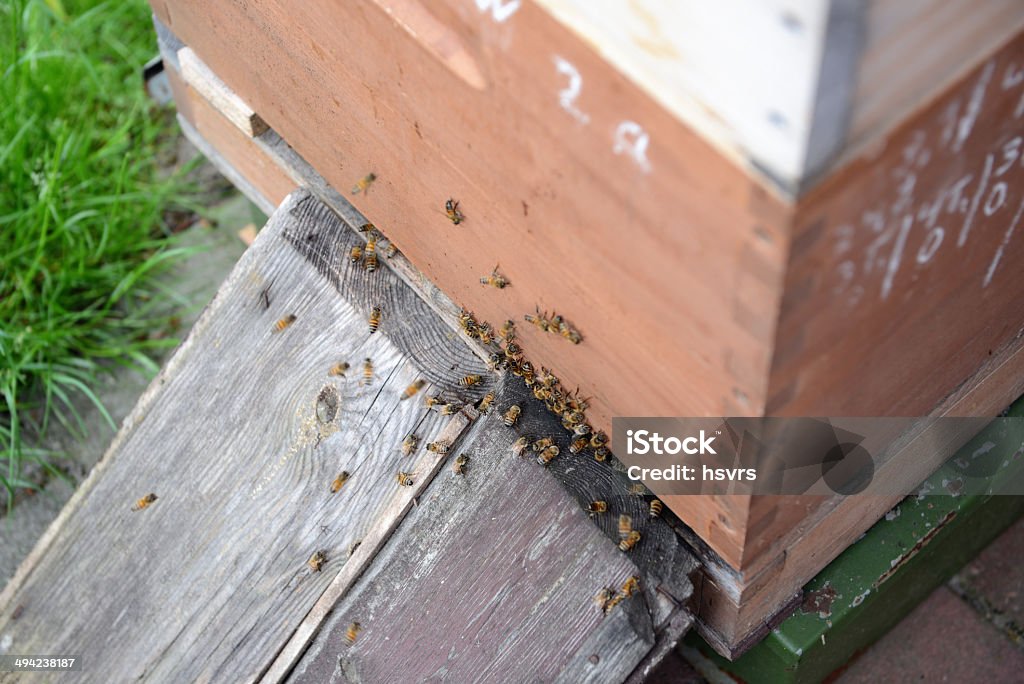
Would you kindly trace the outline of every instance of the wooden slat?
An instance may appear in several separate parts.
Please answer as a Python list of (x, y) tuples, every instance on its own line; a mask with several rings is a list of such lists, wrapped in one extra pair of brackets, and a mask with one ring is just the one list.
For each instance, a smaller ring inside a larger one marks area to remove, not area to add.
[(197, 58), (190, 48), (184, 47), (178, 52), (178, 63), (183, 79), (242, 132), (249, 137), (254, 137), (267, 130), (268, 126), (259, 115), (234, 92), (229, 89), (202, 61)]

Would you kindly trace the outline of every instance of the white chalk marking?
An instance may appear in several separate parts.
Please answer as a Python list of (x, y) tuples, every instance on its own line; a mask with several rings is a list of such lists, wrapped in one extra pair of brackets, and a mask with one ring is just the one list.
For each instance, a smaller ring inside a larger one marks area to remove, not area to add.
[(569, 77), (568, 86), (559, 92), (559, 100), (561, 107), (582, 124), (588, 124), (590, 117), (578, 108), (575, 103), (581, 92), (582, 86), (582, 77), (578, 69), (571, 63), (560, 56), (556, 55), (553, 58), (557, 72), (561, 75)]
[(652, 170), (646, 154), (649, 143), (649, 136), (639, 124), (627, 119), (619, 124), (615, 133), (613, 150), (614, 154), (628, 154), (646, 174)]
[(1004, 235), (1003, 239), (996, 252), (983, 281), (983, 288), (989, 285), (1001, 260), (1006, 247), (1007, 246), (1024, 211), (1024, 198), (1021, 203), (1007, 230)]

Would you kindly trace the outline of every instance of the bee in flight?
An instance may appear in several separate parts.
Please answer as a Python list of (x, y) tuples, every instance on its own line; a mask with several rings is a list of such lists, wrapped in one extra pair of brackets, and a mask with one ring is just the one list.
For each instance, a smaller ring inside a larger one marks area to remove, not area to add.
[(452, 222), (453, 224), (457, 225), (464, 221), (465, 217), (459, 209), (459, 202), (449, 197), (445, 204), (445, 212), (447, 216)]
[(340, 362), (331, 367), (329, 371), (329, 376), (344, 376), (347, 371), (349, 370), (350, 366), (347, 362)]
[(427, 382), (423, 379), (417, 379), (406, 388), (400, 397), (400, 400), (405, 400), (411, 398), (421, 390)]
[(131, 510), (134, 511), (139, 511), (148, 507), (158, 499), (157, 495), (154, 493), (150, 493), (136, 501)]
[(458, 475), (464, 475), (466, 466), (470, 458), (464, 454), (460, 454), (455, 460), (452, 467), (454, 473)]
[(357, 622), (352, 622), (349, 626), (346, 631), (346, 635), (345, 636), (346, 642), (350, 645), (354, 644), (361, 629), (361, 625)]
[(284, 330), (294, 323), (297, 318), (297, 316), (293, 314), (290, 314), (280, 319), (274, 324), (274, 332), (280, 332)]
[(410, 434), (406, 436), (402, 443), (401, 451), (403, 455), (408, 456), (415, 450), (417, 445), (418, 445), (419, 439), (415, 434), (410, 433)]
[(458, 385), (464, 387), (471, 387), (476, 385), (480, 383), (482, 379), (481, 375), (471, 374), (465, 376), (459, 380)]
[(376, 179), (376, 175), (371, 172), (358, 180), (352, 189), (352, 194), (358, 194), (361, 192), (366, 194), (372, 184)]
[(374, 306), (369, 317), (369, 329), (371, 334), (375, 333), (378, 329), (381, 321), (382, 312), (380, 306)]
[(660, 516), (663, 510), (663, 503), (658, 499), (653, 499), (649, 505), (649, 518), (655, 518)]
[(633, 530), (632, 525), (632, 517), (625, 513), (619, 515), (618, 526), (618, 532), (620, 539), (624, 539), (628, 537)]
[(342, 471), (333, 481), (331, 484), (330, 489), (332, 493), (337, 493), (347, 481), (350, 477), (350, 474), (346, 471)]
[(363, 366), (363, 374), (362, 383), (368, 385), (372, 382), (374, 375), (374, 367), (371, 358), (365, 358)]
[(507, 279), (498, 272), (498, 266), (496, 265), (491, 274), (480, 278), (480, 283), (483, 285), (487, 285), (499, 289), (503, 289), (511, 283)]
[(503, 420), (506, 427), (513, 427), (516, 423), (521, 413), (521, 408), (517, 405), (513, 405), (504, 413)]
[(327, 561), (325, 553), (319, 550), (314, 552), (308, 560), (307, 565), (315, 572), (320, 572), (323, 566)]

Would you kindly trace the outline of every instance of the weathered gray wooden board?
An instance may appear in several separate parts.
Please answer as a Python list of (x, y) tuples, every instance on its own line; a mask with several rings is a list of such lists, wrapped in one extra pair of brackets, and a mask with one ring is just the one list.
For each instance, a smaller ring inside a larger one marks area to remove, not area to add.
[[(398, 443), (411, 430), (430, 440), (451, 420), (426, 410), (421, 401), (399, 401), (400, 392), (427, 367), (442, 389), (453, 391), (457, 376), (482, 369), (479, 359), (434, 318), (429, 309), (386, 269), (370, 276), (348, 264), (346, 244), (356, 238), (316, 199), (293, 194), (240, 262), (211, 305), (128, 419), (112, 448), (0, 597), (0, 646), (6, 654), (76, 653), (86, 659), (83, 670), (71, 678), (87, 681), (124, 681), (141, 677), (166, 681), (214, 680), (241, 681), (257, 678), (346, 563), (349, 545), (360, 538), (383, 537), (415, 496), (415, 488), (397, 487), (397, 470), (417, 471), (423, 487), (440, 460), (421, 448), (414, 457), (402, 457)], [(380, 332), (372, 336), (365, 321), (371, 300), (386, 311)], [(338, 395), (337, 416), (317, 415), (317, 398), (324, 391)], [(364, 357), (373, 358), (376, 376), (370, 385), (359, 385), (359, 368)], [(329, 557), (322, 573), (312, 573), (305, 562), (316, 549)], [(329, 484), (342, 468), (353, 475), (339, 494), (330, 494)], [(328, 377), (328, 368), (344, 359), (353, 365), (347, 378)], [(148, 509), (132, 512), (131, 503), (151, 491), (160, 497)], [(284, 331), (274, 332), (275, 321), (292, 313), (298, 320)], [(373, 551), (367, 543), (350, 562), (367, 562)], [(269, 309), (260, 294), (268, 287)]]
[[(457, 681), (619, 681), (625, 679), (654, 644), (653, 624), (641, 594), (622, 602), (606, 617), (593, 599), (604, 586), (619, 587), (638, 570), (627, 555), (620, 553), (561, 486), (532, 456), (515, 457), (509, 447), (523, 430), (503, 426), (500, 414), (513, 394), (503, 391), (497, 408), (471, 428), (458, 451), (471, 457), (465, 475), (442, 470), (363, 576), (341, 602), (293, 672), (291, 680), (303, 682)], [(347, 644), (344, 632), (353, 621), (363, 626), (354, 645)]]

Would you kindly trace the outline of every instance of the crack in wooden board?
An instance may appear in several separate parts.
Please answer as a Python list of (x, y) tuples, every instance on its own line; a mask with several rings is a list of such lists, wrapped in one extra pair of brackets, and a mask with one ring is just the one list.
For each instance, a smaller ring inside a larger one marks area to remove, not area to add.
[[(421, 401), (399, 401), (402, 390), (423, 371), (398, 347), (413, 336), (399, 327), (370, 335), (363, 312), (346, 301), (284, 236), (302, 221), (319, 221), (313, 243), (324, 245), (345, 235), (343, 226), (310, 209), (315, 200), (302, 191), (291, 196), (243, 258), (183, 344), (127, 420), (107, 455), (6, 589), (0, 602), (0, 643), (6, 653), (80, 652), (89, 656), (90, 666), (69, 678), (84, 681), (121, 681), (143, 677), (161, 680), (251, 680), (258, 676), (345, 566), (348, 546), (381, 525), (381, 516), (405, 509), (414, 492), (398, 487), (394, 477), (399, 469), (422, 474), (421, 487), (441, 460), (422, 449), (412, 457), (401, 456), (398, 443), (413, 429), (426, 441), (437, 436), (448, 419), (425, 409)], [(477, 360), (469, 350), (445, 358), (456, 347), (440, 344), (415, 349), (430, 368), (454, 369), (444, 388), (452, 386), (464, 362)], [(390, 281), (390, 305), (423, 306), (412, 292), (385, 270), (367, 277), (377, 288)], [(359, 385), (360, 359), (371, 357), (377, 370), (371, 385)], [(326, 551), (324, 571), (315, 574), (305, 564), (314, 550)], [(160, 498), (144, 511), (130, 511), (132, 501), (152, 491)], [(330, 494), (329, 483), (343, 468), (353, 475), (338, 494)], [(347, 377), (328, 377), (327, 370), (340, 359), (353, 364)], [(335, 396), (336, 409), (317, 412), (319, 396)], [(424, 306), (418, 323), (433, 327), (437, 320)], [(296, 314), (293, 325), (275, 333), (275, 321)], [(14, 605), (22, 607), (17, 620), (10, 618)], [(261, 299), (268, 286), (269, 308)]]

